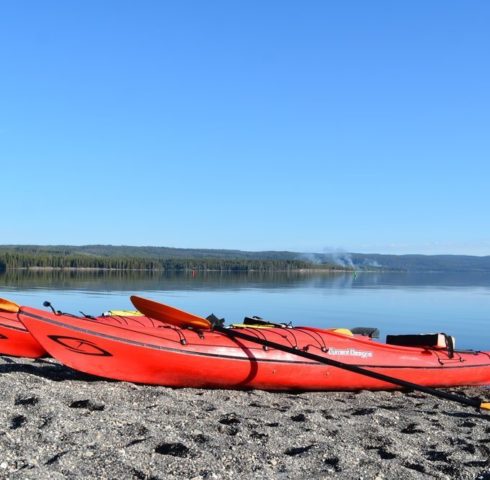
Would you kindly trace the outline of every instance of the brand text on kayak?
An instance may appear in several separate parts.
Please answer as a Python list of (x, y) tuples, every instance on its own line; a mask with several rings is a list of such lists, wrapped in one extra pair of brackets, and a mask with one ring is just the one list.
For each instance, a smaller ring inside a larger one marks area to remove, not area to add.
[(369, 351), (363, 351), (352, 349), (343, 349), (331, 348), (328, 350), (328, 354), (332, 355), (341, 356), (354, 356), (364, 358), (369, 358), (373, 357), (373, 352)]

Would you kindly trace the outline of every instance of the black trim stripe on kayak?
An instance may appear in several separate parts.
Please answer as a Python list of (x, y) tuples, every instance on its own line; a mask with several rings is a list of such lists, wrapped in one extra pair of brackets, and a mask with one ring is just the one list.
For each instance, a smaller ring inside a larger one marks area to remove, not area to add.
[[(325, 366), (322, 363), (314, 362), (268, 359), (261, 359), (246, 357), (239, 357), (227, 355), (190, 351), (146, 343), (126, 338), (123, 338), (68, 324), (28, 312), (20, 311), (21, 314), (47, 323), (74, 331), (134, 346), (187, 355), (228, 359), (251, 362), (302, 364), (313, 366)], [(426, 366), (401, 366), (353, 364), (347, 364), (363, 368), (378, 369), (403, 369), (426, 370), (466, 369), (473, 368), (490, 367), (490, 362), (485, 364), (467, 365), (460, 364), (454, 365)], [(115, 325), (99, 323), (101, 325), (116, 328), (121, 328)], [(133, 330), (144, 335), (159, 337), (146, 332), (140, 332)], [(88, 319), (83, 319), (76, 317), (78, 320), (91, 321)]]

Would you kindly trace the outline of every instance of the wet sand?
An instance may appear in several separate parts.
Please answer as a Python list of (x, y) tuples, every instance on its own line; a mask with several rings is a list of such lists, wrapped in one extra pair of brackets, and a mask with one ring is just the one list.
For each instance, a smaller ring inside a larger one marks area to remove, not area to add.
[[(357, 392), (274, 393), (261, 391), (244, 391), (165, 388), (102, 380), (75, 372), (50, 359), (34, 361), (0, 356), (0, 478), (23, 479), (107, 478), (132, 479), (343, 479), (467, 479), (490, 480), (490, 413), (480, 413), (471, 408), (416, 392)], [(451, 389), (459, 395), (479, 396), (490, 400), (490, 389)]]

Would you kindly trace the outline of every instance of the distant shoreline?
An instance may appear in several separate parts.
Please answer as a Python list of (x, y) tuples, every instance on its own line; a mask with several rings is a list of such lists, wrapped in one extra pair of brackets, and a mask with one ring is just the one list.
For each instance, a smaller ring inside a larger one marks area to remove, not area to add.
[(490, 256), (452, 255), (394, 255), (373, 253), (369, 254), (345, 252), (319, 253), (312, 253), (285, 251), (250, 251), (215, 249), (190, 249), (169, 247), (94, 245), (71, 246), (63, 245), (0, 245), (0, 271), (26, 269), (78, 271), (159, 271), (234, 272), (263, 272), (267, 271), (282, 272), (428, 272), (490, 272)]

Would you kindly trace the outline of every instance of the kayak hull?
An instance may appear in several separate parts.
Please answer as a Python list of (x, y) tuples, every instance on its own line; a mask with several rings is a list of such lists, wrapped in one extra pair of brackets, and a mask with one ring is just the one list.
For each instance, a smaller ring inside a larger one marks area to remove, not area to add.
[[(234, 339), (224, 334), (212, 332), (198, 332), (160, 324), (156, 327), (140, 327), (105, 324), (89, 319), (53, 314), (23, 306), (18, 317), (45, 350), (63, 364), (80, 371), (101, 377), (138, 383), (180, 387), (282, 390), (350, 390), (369, 389), (373, 390), (399, 388), (395, 385), (336, 367), (307, 360), (296, 355), (261, 346), (249, 341)], [(319, 329), (301, 328), (285, 329), (277, 328), (263, 329), (243, 328), (243, 332), (339, 361), (426, 386), (447, 387), (462, 385), (490, 385), (490, 356), (488, 352), (456, 353), (452, 359), (445, 350), (393, 346), (379, 343), (365, 338), (351, 337)]]
[(34, 338), (19, 320), (18, 313), (0, 312), (0, 355), (34, 358), (39, 358), (47, 355), (46, 350)]

